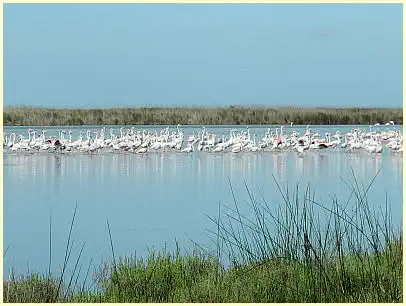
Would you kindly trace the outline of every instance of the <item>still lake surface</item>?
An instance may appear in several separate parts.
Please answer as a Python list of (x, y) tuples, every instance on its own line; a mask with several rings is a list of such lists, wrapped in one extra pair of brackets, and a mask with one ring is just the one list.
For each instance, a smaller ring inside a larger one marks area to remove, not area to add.
[[(241, 214), (251, 215), (251, 208), (244, 202), (250, 200), (244, 185), (244, 180), (255, 197), (264, 199), (269, 203), (283, 203), (273, 177), (282, 185), (291, 189), (299, 182), (301, 195), (308, 184), (315, 190), (316, 200), (327, 206), (331, 205), (331, 196), (336, 194), (340, 202), (347, 201), (351, 191), (346, 182), (353, 183), (352, 169), (358, 181), (367, 186), (380, 168), (381, 169), (368, 194), (369, 204), (377, 207), (384, 206), (387, 197), (390, 204), (394, 225), (402, 226), (402, 186), (403, 165), (402, 154), (395, 154), (386, 150), (381, 154), (349, 153), (333, 150), (307, 153), (301, 158), (294, 152), (254, 152), (241, 154), (196, 152), (187, 155), (175, 152), (153, 153), (143, 156), (128, 153), (82, 154), (42, 154), (4, 153), (4, 252), (4, 278), (8, 278), (12, 267), (17, 275), (24, 274), (28, 271), (47, 272), (49, 260), (49, 220), (52, 213), (52, 270), (57, 274), (62, 266), (70, 224), (76, 203), (78, 208), (72, 235), (74, 240), (70, 270), (73, 266), (82, 244), (86, 243), (82, 256), (82, 275), (91, 259), (96, 266), (104, 259), (111, 259), (111, 251), (106, 220), (110, 223), (116, 256), (132, 255), (145, 256), (151, 250), (174, 249), (176, 240), (182, 249), (189, 250), (193, 245), (192, 240), (210, 249), (213, 245), (207, 229), (215, 230), (216, 226), (207, 216), (217, 217), (219, 203), (230, 206), (234, 206), (229, 184), (231, 180)], [(313, 126), (312, 130), (323, 132), (349, 131), (353, 126)], [(229, 132), (231, 126), (214, 127), (206, 126), (207, 130), (220, 134)], [(26, 135), (26, 127), (5, 127), (3, 131)], [(200, 131), (200, 127), (182, 127), (185, 136)], [(72, 130), (75, 140), (80, 130), (86, 131), (87, 127), (62, 127), (66, 130)], [(250, 126), (251, 131), (259, 134), (259, 138), (263, 137), (266, 127)], [(58, 127), (46, 127), (47, 135), (57, 134)], [(303, 134), (306, 127), (296, 125), (295, 130)], [(149, 126), (144, 129), (159, 129)], [(287, 126), (288, 133), (293, 129)], [(240, 130), (245, 127), (235, 126)]]

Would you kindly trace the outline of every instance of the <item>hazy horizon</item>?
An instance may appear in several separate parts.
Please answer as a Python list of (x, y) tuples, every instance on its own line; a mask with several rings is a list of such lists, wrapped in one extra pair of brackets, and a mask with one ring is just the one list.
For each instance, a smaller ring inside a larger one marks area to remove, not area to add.
[(7, 3), (4, 7), (4, 107), (14, 106), (71, 108), (152, 107), (227, 107), (231, 106), (254, 107), (398, 108), (402, 106), (402, 4), (396, 4), (13, 4)]

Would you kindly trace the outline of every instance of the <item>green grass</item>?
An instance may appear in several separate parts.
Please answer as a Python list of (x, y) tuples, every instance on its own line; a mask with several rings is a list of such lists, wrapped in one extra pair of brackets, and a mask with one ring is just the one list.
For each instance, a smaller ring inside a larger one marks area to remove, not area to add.
[(289, 124), (293, 122), (297, 124), (374, 124), (378, 122), (384, 124), (392, 120), (397, 124), (403, 124), (403, 115), (402, 108), (310, 108), (280, 107), (276, 108), (266, 107), (247, 107), (232, 106), (220, 108), (176, 107), (170, 108), (155, 107), (145, 108), (79, 109), (65, 109), (33, 107), (5, 107), (3, 115), (3, 124), (7, 126), (45, 126), (86, 125), (170, 125), (179, 124), (212, 125), (269, 124)]
[[(331, 203), (318, 204), (314, 193), (309, 187), (301, 194), (298, 184), (293, 191), (278, 184), (282, 200), (280, 204), (266, 202), (263, 198), (259, 200), (247, 189), (252, 214), (243, 216), (240, 212), (241, 205), (235, 199), (232, 206), (219, 206), (219, 215), (210, 217), (214, 226), (209, 231), (215, 247), (208, 251), (197, 243), (191, 252), (182, 255), (178, 246), (175, 252), (152, 252), (146, 258), (126, 257), (116, 259), (111, 231), (108, 223), (109, 235), (113, 260), (104, 262), (95, 272), (95, 290), (90, 289), (77, 281), (80, 271), (76, 270), (80, 255), (70, 276), (64, 278), (63, 284), (59, 287), (62, 278), (52, 278), (35, 274), (17, 279), (13, 276), (4, 283), (4, 302), (213, 302), (402, 302), (403, 262), (402, 253), (402, 231), (392, 225), (390, 206), (388, 202), (378, 212), (372, 210), (367, 195), (373, 181), (366, 187), (354, 178), (354, 183), (350, 187), (350, 196), (342, 203), (335, 197), (331, 197)], [(228, 267), (220, 263), (227, 261)]]

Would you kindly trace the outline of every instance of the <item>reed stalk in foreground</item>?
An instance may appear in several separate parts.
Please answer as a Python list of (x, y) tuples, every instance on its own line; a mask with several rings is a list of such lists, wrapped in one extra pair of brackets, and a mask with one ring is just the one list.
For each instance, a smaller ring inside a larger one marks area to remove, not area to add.
[[(283, 187), (276, 181), (282, 200), (282, 204), (268, 203), (262, 196), (258, 200), (246, 186), (251, 215), (242, 215), (242, 206), (237, 202), (232, 189), (234, 204), (230, 206), (219, 206), (218, 216), (210, 217), (216, 229), (210, 230), (215, 247), (213, 253), (196, 244), (192, 252), (181, 255), (179, 248), (174, 252), (151, 252), (147, 258), (126, 257), (116, 260), (110, 228), (108, 224), (113, 260), (104, 262), (96, 272), (96, 290), (63, 287), (65, 294), (59, 296), (57, 301), (64, 302), (402, 302), (402, 263), (402, 231), (393, 227), (389, 202), (378, 212), (373, 210), (368, 201), (368, 193), (374, 181), (365, 187), (353, 177), (354, 181), (349, 187), (351, 191), (350, 197), (342, 204), (336, 196), (331, 197), (331, 203), (318, 203), (314, 192), (308, 186), (302, 195), (298, 185), (292, 190)], [(37, 274), (16, 279), (13, 275), (10, 280), (4, 282), (4, 302), (46, 302), (48, 293), (55, 297), (58, 291), (59, 279), (50, 280)]]

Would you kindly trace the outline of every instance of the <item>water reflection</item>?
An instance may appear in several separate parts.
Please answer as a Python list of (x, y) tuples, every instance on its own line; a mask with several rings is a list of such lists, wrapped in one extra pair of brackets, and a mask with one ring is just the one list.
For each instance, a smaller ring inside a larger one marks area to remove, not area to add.
[(288, 176), (293, 173), (302, 177), (322, 179), (344, 171), (353, 170), (361, 175), (377, 173), (383, 166), (397, 180), (402, 180), (402, 158), (397, 155), (371, 155), (359, 153), (351, 154), (311, 152), (303, 157), (293, 152), (270, 152), (259, 154), (248, 154), (240, 155), (228, 153), (217, 155), (202, 152), (188, 155), (176, 153), (158, 153), (141, 156), (133, 154), (108, 154), (90, 155), (86, 154), (66, 155), (40, 155), (8, 154), (4, 156), (4, 164), (9, 179), (44, 177), (48, 184), (55, 185), (66, 178), (67, 172), (74, 172), (77, 179), (85, 178), (126, 178), (135, 176), (154, 178), (159, 177), (161, 181), (169, 176), (173, 179), (178, 178), (180, 174), (188, 173), (196, 178), (202, 178), (209, 181), (215, 177), (225, 178), (229, 175), (240, 176), (248, 180), (265, 173), (273, 174), (278, 181), (287, 181)]
[[(243, 213), (251, 213), (243, 202), (249, 200), (243, 181), (259, 197), (258, 190), (271, 203), (280, 201), (280, 196), (273, 177), (284, 186), (289, 185), (290, 191), (298, 181), (303, 188), (308, 184), (314, 188), (320, 201), (330, 201), (329, 196), (336, 193), (340, 199), (347, 199), (350, 190), (344, 181), (353, 182), (352, 173), (367, 186), (380, 168), (381, 170), (370, 192), (371, 203), (382, 204), (385, 199), (385, 191), (389, 194), (395, 223), (401, 221), (402, 187), (402, 157), (391, 154), (373, 155), (356, 153), (352, 154), (343, 154), (336, 152), (309, 152), (302, 157), (292, 152), (265, 152), (239, 155), (230, 153), (216, 155), (204, 152), (195, 152), (189, 155), (173, 153), (159, 153), (142, 156), (131, 154), (94, 154), (54, 155), (4, 154), (4, 243), (11, 246), (8, 255), (17, 271), (21, 271), (28, 261), (32, 267), (47, 267), (47, 228), (49, 213), (52, 208), (55, 218), (59, 217), (54, 235), (56, 254), (63, 253), (64, 243), (75, 203), (79, 203), (78, 219), (75, 225), (75, 240), (87, 242), (87, 256), (100, 258), (100, 254), (110, 255), (105, 225), (107, 218), (113, 227), (117, 254), (122, 255), (133, 253), (135, 248), (140, 255), (147, 253), (147, 247), (159, 247), (176, 240), (187, 247), (190, 243), (188, 236), (203, 244), (211, 245), (205, 229), (212, 226), (205, 215), (216, 216), (219, 201), (225, 206), (233, 203), (228, 178), (232, 183), (236, 198)], [(5, 268), (9, 269), (11, 261), (5, 260)], [(27, 253), (27, 245), (31, 251)]]
[(127, 178), (133, 176), (155, 178), (159, 177), (160, 181), (169, 176), (173, 179), (178, 178), (180, 174), (188, 173), (196, 178), (202, 178), (209, 181), (216, 177), (224, 178), (229, 175), (238, 176), (250, 180), (259, 175), (262, 176), (266, 173), (274, 175), (277, 180), (286, 182), (292, 172), (297, 176), (322, 179), (344, 171), (353, 170), (362, 176), (366, 174), (373, 174), (383, 167), (397, 180), (402, 180), (402, 158), (397, 155), (371, 155), (359, 153), (351, 154), (311, 152), (303, 157), (293, 152), (270, 152), (259, 154), (248, 154), (240, 155), (228, 153), (217, 155), (202, 152), (188, 155), (176, 153), (158, 153), (141, 156), (133, 154), (65, 155), (46, 155), (8, 154), (4, 156), (4, 164), (9, 179), (19, 178), (24, 179), (29, 178), (34, 182), (36, 177), (44, 177), (48, 184), (57, 185), (66, 178), (67, 172), (74, 172), (77, 179), (88, 178)]

